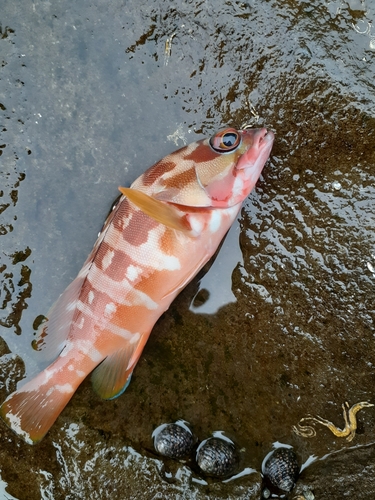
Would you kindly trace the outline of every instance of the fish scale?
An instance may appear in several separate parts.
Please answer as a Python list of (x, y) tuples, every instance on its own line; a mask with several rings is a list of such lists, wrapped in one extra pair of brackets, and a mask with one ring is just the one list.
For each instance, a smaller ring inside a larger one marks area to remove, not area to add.
[(165, 157), (134, 181), (130, 188), (119, 188), (123, 195), (107, 219), (93, 249), (77, 277), (53, 306), (33, 345), (52, 362), (47, 368), (12, 393), (1, 406), (0, 415), (11, 428), (28, 443), (33, 444), (41, 440), (53, 424), (84, 378), (91, 372), (94, 390), (104, 399), (112, 399), (120, 395), (128, 386), (133, 371), (155, 323), (180, 291), (199, 271), (216, 251), (222, 239), (237, 216), (243, 201), (253, 188), (271, 151), (274, 135), (265, 129), (249, 129), (241, 131), (225, 129), (214, 136), (191, 144)]

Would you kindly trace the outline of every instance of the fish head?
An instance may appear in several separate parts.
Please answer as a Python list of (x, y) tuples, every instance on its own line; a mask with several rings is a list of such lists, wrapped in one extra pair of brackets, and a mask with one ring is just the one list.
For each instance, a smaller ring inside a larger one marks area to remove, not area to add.
[(197, 162), (195, 167), (198, 182), (211, 201), (211, 206), (224, 208), (233, 206), (243, 201), (253, 189), (270, 154), (274, 139), (274, 134), (266, 129), (251, 129), (239, 130), (228, 128), (217, 133), (202, 146), (210, 147), (216, 155), (210, 162), (204, 163)]
[(157, 200), (182, 206), (200, 208), (227, 208), (242, 202), (254, 187), (269, 156), (273, 145), (274, 134), (266, 129), (253, 129), (237, 130), (233, 128), (227, 128), (218, 132), (212, 137), (197, 141), (167, 156), (145, 172), (131, 187), (145, 192)]

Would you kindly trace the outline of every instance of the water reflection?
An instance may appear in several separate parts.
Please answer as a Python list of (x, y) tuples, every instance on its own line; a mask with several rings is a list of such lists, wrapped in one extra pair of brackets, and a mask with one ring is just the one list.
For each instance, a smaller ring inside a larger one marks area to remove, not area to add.
[(228, 304), (236, 302), (236, 298), (231, 287), (233, 270), (242, 263), (242, 254), (238, 244), (239, 228), (236, 222), (229, 231), (219, 253), (210, 267), (209, 274), (204, 275), (200, 280), (198, 290), (191, 301), (190, 308), (191, 311), (199, 314), (214, 314), (222, 307)]

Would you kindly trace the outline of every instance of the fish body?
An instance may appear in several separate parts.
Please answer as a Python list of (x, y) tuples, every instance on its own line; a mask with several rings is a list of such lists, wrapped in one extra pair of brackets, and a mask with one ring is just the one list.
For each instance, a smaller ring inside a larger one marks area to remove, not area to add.
[(93, 249), (75, 280), (71, 283), (52, 308), (35, 344), (53, 362), (40, 373), (9, 396), (0, 408), (0, 414), (7, 424), (28, 443), (33, 444), (42, 439), (86, 376), (91, 372), (94, 390), (104, 399), (114, 399), (125, 390), (154, 324), (180, 291), (199, 271), (216, 251), (222, 239), (236, 218), (242, 203), (253, 188), (271, 151), (274, 135), (265, 129), (238, 130), (225, 128), (214, 136), (191, 144), (167, 156), (145, 172), (128, 188), (119, 188), (123, 195), (107, 219)]

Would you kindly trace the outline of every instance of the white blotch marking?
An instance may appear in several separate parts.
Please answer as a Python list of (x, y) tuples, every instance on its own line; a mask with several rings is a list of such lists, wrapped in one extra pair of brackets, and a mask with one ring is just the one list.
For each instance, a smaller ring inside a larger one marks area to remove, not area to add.
[[(231, 198), (236, 200), (240, 197), (244, 197), (243, 193), (244, 189), (244, 181), (239, 177), (241, 176), (237, 176), (234, 181), (232, 190), (232, 194)], [(248, 176), (249, 177), (250, 177), (252, 172), (251, 169), (245, 171)]]
[[(133, 333), (128, 330), (122, 328), (117, 325), (113, 324), (107, 324), (105, 328), (112, 333), (126, 340), (130, 340), (130, 344), (132, 342), (131, 339), (132, 339), (134, 335)], [(135, 334), (136, 335), (140, 336), (138, 335), (140, 334)]]
[(131, 281), (133, 281), (137, 279), (138, 277), (142, 272), (142, 268), (137, 266), (131, 265), (129, 265), (126, 272), (126, 277)]
[(68, 383), (64, 383), (66, 384), (60, 385), (58, 384), (52, 387), (47, 391), (46, 396), (49, 397), (55, 391), (57, 391), (63, 394), (64, 393), (73, 393), (74, 391), (74, 389), (72, 385)]
[[(146, 242), (138, 246), (134, 246), (121, 235), (121, 239), (118, 239), (116, 250), (122, 252), (131, 258), (133, 262), (137, 264), (141, 267), (151, 268), (159, 271), (166, 270), (172, 271), (180, 269), (180, 263), (178, 258), (166, 254), (162, 252), (159, 246), (160, 238), (166, 229), (161, 224), (148, 232), (148, 238)], [(91, 267), (90, 274), (92, 269)]]
[(65, 357), (72, 351), (74, 347), (73, 343), (68, 341), (64, 348), (60, 354), (61, 359), (62, 358)]
[(105, 306), (104, 314), (106, 317), (110, 317), (116, 312), (117, 308), (116, 303), (115, 305), (112, 301)]
[(77, 300), (77, 309), (89, 318), (94, 319), (96, 319), (96, 317), (93, 313), (88, 305), (79, 300), (78, 302)]
[(87, 356), (94, 362), (98, 363), (103, 360), (103, 355), (98, 350), (93, 347), (93, 340), (84, 340), (80, 339), (73, 343), (72, 342), (68, 342), (63, 350), (60, 355), (61, 359), (62, 358), (66, 357), (71, 351), (75, 351), (73, 355), (69, 355), (76, 360), (81, 359), (79, 355)]
[(200, 218), (192, 216), (191, 214), (188, 218), (188, 220), (191, 226), (193, 235), (196, 236), (197, 236), (202, 233), (204, 226), (204, 222)]
[(141, 337), (140, 333), (137, 332), (137, 333), (132, 334), (132, 335), (130, 339), (130, 344), (133, 344), (139, 341), (140, 337)]
[(211, 233), (215, 233), (216, 232), (220, 229), (222, 217), (221, 219), (221, 211), (219, 210), (212, 210), (211, 212), (211, 216), (209, 224), (209, 228)]
[[(100, 269), (94, 263), (90, 271), (90, 279), (96, 283), (100, 283), (101, 288), (110, 298), (116, 304), (129, 306), (134, 305), (141, 305), (152, 310), (157, 309), (158, 304), (151, 299), (148, 295), (134, 288), (132, 284), (125, 278), (121, 282), (113, 280)], [(90, 317), (94, 316), (87, 305), (79, 303), (77, 308)], [(100, 324), (99, 318), (95, 318), (98, 324)]]
[(88, 295), (88, 303), (91, 305), (94, 299), (95, 295), (93, 291), (91, 289)]
[(134, 289), (132, 294), (131, 294), (129, 303), (126, 305), (140, 305), (145, 307), (150, 310), (154, 310), (158, 308), (158, 303), (157, 303), (150, 298), (146, 293), (142, 292), (139, 290)]
[(70, 371), (73, 371), (74, 369), (74, 367), (71, 363), (68, 367), (69, 372)]
[(90, 344), (90, 346), (87, 351), (87, 353), (91, 360), (97, 363), (98, 363), (103, 360), (103, 355), (97, 349), (93, 348), (92, 344)]
[(105, 271), (110, 265), (114, 256), (115, 252), (112, 250), (108, 250), (104, 257), (103, 256), (102, 265), (102, 269)]
[(42, 383), (46, 383), (56, 374), (57, 370), (55, 369), (50, 369), (46, 368), (44, 371), (44, 382)]
[(86, 374), (85, 372), (80, 370), (76, 370), (76, 373), (78, 377), (83, 378), (87, 375)]
[(7, 421), (9, 425), (13, 431), (24, 439), (28, 444), (33, 445), (34, 443), (32, 439), (30, 438), (30, 434), (23, 430), (21, 426), (21, 420), (18, 416), (13, 414), (9, 411), (5, 416)]
[(78, 328), (81, 329), (83, 328), (85, 319), (86, 318), (82, 317), (81, 318), (78, 324), (77, 325)]

